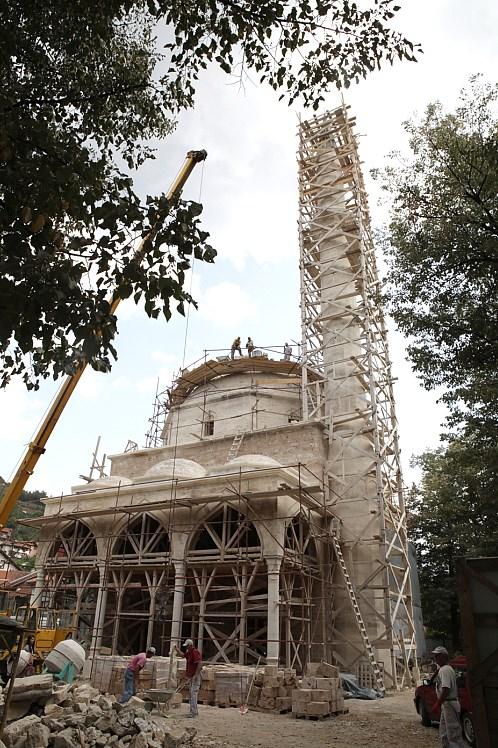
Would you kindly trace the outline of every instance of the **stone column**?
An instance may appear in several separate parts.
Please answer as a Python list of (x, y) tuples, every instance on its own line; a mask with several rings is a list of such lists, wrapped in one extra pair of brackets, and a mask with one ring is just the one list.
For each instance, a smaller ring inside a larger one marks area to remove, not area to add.
[(94, 624), (90, 649), (91, 654), (95, 655), (97, 650), (100, 648), (102, 641), (103, 627), (105, 618), (107, 599), (107, 582), (105, 566), (102, 563), (99, 567), (99, 587), (96, 604), (95, 613)]
[(184, 597), (186, 581), (186, 566), (184, 561), (173, 561), (175, 572), (175, 580), (171, 629), (170, 640), (170, 652), (172, 651), (175, 644), (180, 646), (181, 630)]
[(267, 655), (266, 660), (268, 665), (278, 665), (280, 644), (280, 575), (281, 557), (272, 557), (266, 558), (267, 570), (267, 587), (268, 591), (267, 614)]
[(35, 585), (32, 592), (30, 601), (30, 605), (32, 608), (36, 608), (40, 607), (44, 584), (45, 575), (44, 566), (36, 568), (36, 578)]

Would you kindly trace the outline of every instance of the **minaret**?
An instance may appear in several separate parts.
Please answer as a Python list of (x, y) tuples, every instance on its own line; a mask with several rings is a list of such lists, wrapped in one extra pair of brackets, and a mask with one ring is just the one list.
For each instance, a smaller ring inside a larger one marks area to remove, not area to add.
[(408, 661), (415, 658), (415, 642), (405, 513), (389, 352), (367, 201), (353, 127), (354, 122), (345, 106), (299, 124), (299, 206), (302, 344), (302, 395), (304, 420), (320, 420), (325, 424), (328, 449), (325, 483), (330, 516), (329, 531), (334, 534), (337, 562), (333, 577), (336, 587), (332, 626), (332, 646), (337, 662), (345, 669), (354, 669), (365, 661), (367, 667), (380, 668), (386, 688), (408, 683)]

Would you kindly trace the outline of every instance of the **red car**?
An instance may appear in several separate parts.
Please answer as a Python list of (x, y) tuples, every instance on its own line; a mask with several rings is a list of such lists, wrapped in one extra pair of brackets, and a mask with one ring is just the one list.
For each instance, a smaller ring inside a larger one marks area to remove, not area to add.
[[(467, 680), (467, 665), (465, 657), (460, 657), (453, 660), (449, 663), (455, 670), (457, 679), (458, 695), (461, 709), (462, 731), (465, 738), (471, 747), (476, 745), (472, 718), (472, 706), (470, 693)], [(416, 688), (414, 701), (417, 711), (421, 717), (421, 721), (424, 726), (430, 726), (434, 723), (439, 723), (439, 712), (436, 713), (435, 706), (437, 699), (435, 687), (435, 681), (436, 675), (434, 674), (431, 678), (425, 679), (422, 684)]]

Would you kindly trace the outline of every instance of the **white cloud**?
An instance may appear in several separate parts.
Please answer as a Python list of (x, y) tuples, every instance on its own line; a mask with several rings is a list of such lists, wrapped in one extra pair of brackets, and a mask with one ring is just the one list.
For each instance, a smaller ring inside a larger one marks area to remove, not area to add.
[(178, 355), (171, 353), (167, 353), (163, 351), (158, 350), (154, 350), (151, 354), (151, 358), (155, 361), (159, 361), (159, 362), (167, 364), (178, 364)]
[(18, 439), (23, 439), (28, 442), (42, 416), (47, 404), (39, 394), (29, 393), (20, 380), (12, 380), (5, 390), (0, 390), (0, 405), (1, 421), (4, 427), (0, 429), (0, 441), (10, 441)]
[(199, 298), (199, 312), (203, 318), (222, 327), (233, 327), (249, 319), (253, 322), (257, 315), (257, 305), (252, 297), (238, 284), (224, 281), (201, 291)]
[(78, 397), (88, 400), (94, 400), (100, 397), (104, 388), (108, 383), (103, 381), (107, 374), (97, 372), (87, 367), (87, 369), (83, 375), (79, 384), (78, 385)]

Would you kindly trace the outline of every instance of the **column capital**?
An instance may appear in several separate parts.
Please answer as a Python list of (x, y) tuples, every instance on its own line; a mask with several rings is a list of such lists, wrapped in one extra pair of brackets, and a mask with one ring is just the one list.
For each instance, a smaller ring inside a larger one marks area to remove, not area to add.
[(276, 557), (269, 557), (265, 558), (266, 563), (267, 567), (267, 574), (279, 574), (282, 561), (282, 556), (278, 556)]

